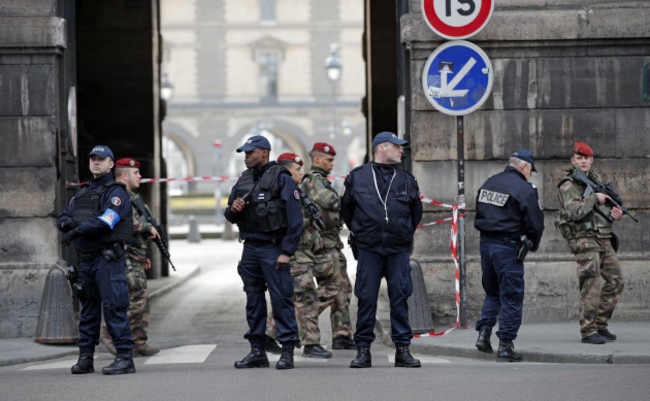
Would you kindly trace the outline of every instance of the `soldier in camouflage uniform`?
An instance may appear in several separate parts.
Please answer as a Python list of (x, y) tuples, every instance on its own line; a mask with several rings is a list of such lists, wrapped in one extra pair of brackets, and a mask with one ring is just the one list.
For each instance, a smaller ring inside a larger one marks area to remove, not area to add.
[[(146, 270), (151, 269), (151, 262), (147, 257), (147, 245), (150, 240), (160, 236), (157, 231), (143, 216), (135, 205), (141, 196), (133, 191), (138, 188), (141, 177), (139, 169), (141, 163), (129, 158), (117, 160), (115, 172), (116, 180), (125, 184), (131, 201), (133, 212), (133, 231), (138, 245), (132, 244), (126, 244), (126, 273), (129, 290), (129, 296), (130, 300), (127, 315), (131, 329), (134, 344), (133, 353), (148, 356), (158, 353), (160, 349), (147, 344), (147, 331), (150, 309), (147, 288)], [(101, 334), (102, 341), (110, 352), (114, 354), (114, 347), (110, 336), (103, 326)], [(149, 208), (142, 202), (145, 208)]]
[(590, 344), (600, 344), (617, 339), (608, 329), (608, 321), (611, 317), (624, 287), (620, 263), (617, 258), (611, 222), (596, 211), (594, 207), (599, 207), (606, 215), (610, 215), (613, 220), (621, 220), (623, 212), (619, 206), (612, 207), (607, 201), (611, 197), (602, 193), (595, 193), (584, 197), (585, 185), (574, 180), (571, 175), (579, 168), (593, 181), (600, 182), (599, 176), (591, 171), (593, 160), (593, 151), (585, 142), (575, 142), (571, 162), (572, 166), (566, 169), (567, 175), (559, 182), (559, 215), (556, 224), (567, 241), (571, 252), (575, 254), (577, 259), (577, 271), (580, 293), (579, 317), (582, 342)]
[(330, 315), (333, 339), (333, 349), (356, 349), (352, 336), (352, 330), (350, 316), (350, 302), (352, 286), (347, 273), (347, 262), (342, 250), (343, 244), (340, 238), (340, 233), (343, 223), (340, 213), (341, 204), (340, 197), (327, 178), (332, 169), (336, 152), (334, 148), (326, 143), (315, 143), (310, 153), (312, 165), (309, 173), (305, 175), (302, 186), (303, 190), (311, 197), (318, 206), (326, 228), (321, 234), (324, 240), (325, 254), (330, 264), (321, 265), (323, 270), (313, 273), (319, 283), (318, 292), (320, 304), (319, 309), (319, 314), (328, 307), (332, 308)]
[[(320, 331), (318, 326), (319, 306), (319, 297), (314, 280), (315, 276), (320, 281), (326, 266), (332, 265), (330, 256), (324, 253), (324, 242), (317, 224), (306, 206), (303, 192), (301, 204), (303, 220), (303, 230), (298, 247), (290, 262), (294, 285), (293, 300), (299, 334), (300, 343), (304, 346), (303, 355), (314, 358), (330, 358), (332, 353), (324, 349), (320, 344)], [(293, 179), (298, 185), (302, 180), (302, 167), (303, 163), (299, 156), (292, 153), (283, 153), (277, 160), (278, 164), (288, 169), (292, 174)], [(275, 325), (270, 317), (267, 321), (267, 337), (275, 338)], [(267, 350), (269, 345), (267, 341)]]

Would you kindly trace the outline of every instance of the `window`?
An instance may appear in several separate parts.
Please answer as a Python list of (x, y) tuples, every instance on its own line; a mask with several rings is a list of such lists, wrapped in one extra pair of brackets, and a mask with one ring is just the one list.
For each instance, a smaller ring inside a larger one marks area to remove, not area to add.
[(260, 13), (262, 22), (270, 22), (275, 21), (275, 0), (260, 0)]
[(278, 70), (279, 54), (277, 51), (269, 50), (260, 50), (258, 53), (258, 62), (260, 70), (260, 92), (262, 101), (273, 101), (277, 100), (278, 90), (277, 80), (278, 78)]

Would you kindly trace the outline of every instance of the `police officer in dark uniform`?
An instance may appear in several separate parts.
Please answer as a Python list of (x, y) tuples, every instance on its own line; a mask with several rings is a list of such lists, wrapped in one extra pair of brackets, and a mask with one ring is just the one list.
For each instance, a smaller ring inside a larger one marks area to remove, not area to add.
[(417, 182), (411, 174), (399, 166), (403, 152), (402, 146), (408, 142), (389, 132), (383, 132), (376, 135), (373, 141), (374, 161), (352, 170), (345, 181), (345, 191), (341, 203), (341, 215), (356, 240), (358, 262), (354, 292), (358, 300), (358, 309), (356, 329), (354, 340), (357, 346), (357, 356), (351, 363), (350, 368), (371, 368), (370, 344), (375, 340), (374, 332), (378, 293), (382, 277), (386, 276), (391, 312), (391, 339), (396, 344), (395, 367), (421, 367), (420, 361), (412, 357), (409, 351), (412, 333), (408, 318), (407, 298), (413, 293), (409, 254), (415, 230), (422, 216), (423, 210)]
[(79, 337), (78, 344), (80, 351), (78, 362), (70, 369), (74, 375), (94, 372), (93, 355), (99, 339), (102, 311), (109, 332), (114, 340), (117, 353), (114, 363), (102, 369), (102, 373), (108, 375), (130, 373), (136, 373), (132, 357), (133, 342), (126, 312), (129, 305), (128, 287), (125, 272), (125, 261), (124, 244), (133, 241), (132, 211), (129, 197), (124, 184), (116, 183), (111, 170), (114, 165), (114, 155), (109, 147), (101, 145), (93, 148), (89, 155), (89, 166), (94, 178), (90, 184), (82, 187), (57, 219), (57, 228), (64, 233), (62, 243), (67, 247), (74, 239), (79, 261), (77, 282), (82, 289), (79, 295), (82, 305), (79, 327)]
[(238, 225), (240, 238), (244, 243), (242, 258), (238, 269), (244, 283), (244, 290), (247, 295), (246, 315), (250, 330), (244, 336), (251, 344), (251, 351), (243, 360), (235, 362), (235, 368), (269, 367), (269, 362), (265, 352), (267, 308), (264, 291), (268, 288), (271, 300), (273, 315), (277, 328), (277, 339), (282, 345), (281, 357), (276, 365), (277, 369), (293, 369), (293, 353), (295, 345), (299, 343), (297, 324), (292, 300), (293, 286), (289, 263), (291, 257), (296, 251), (302, 231), (302, 216), (298, 189), (288, 170), (269, 160), (270, 144), (264, 136), (257, 135), (249, 138), (236, 152), (245, 152), (245, 163), (247, 168), (232, 189), (224, 215), (227, 220)]
[(544, 229), (544, 218), (539, 202), (537, 190), (528, 180), (535, 169), (534, 160), (531, 152), (525, 149), (517, 149), (511, 156), (505, 171), (490, 177), (479, 190), (476, 201), (476, 209), (475, 228), (480, 231), (481, 268), (483, 273), (482, 284), (486, 294), (481, 312), (481, 319), (476, 322), (476, 330), (480, 333), (476, 345), (481, 352), (493, 353), (490, 338), (492, 330), (499, 317), (499, 329), (496, 334), (500, 341), (497, 356), (497, 362), (516, 362), (521, 360), (521, 356), (514, 351), (513, 341), (516, 337), (521, 323), (524, 294), (524, 269), (523, 260), (527, 251), (537, 251)]

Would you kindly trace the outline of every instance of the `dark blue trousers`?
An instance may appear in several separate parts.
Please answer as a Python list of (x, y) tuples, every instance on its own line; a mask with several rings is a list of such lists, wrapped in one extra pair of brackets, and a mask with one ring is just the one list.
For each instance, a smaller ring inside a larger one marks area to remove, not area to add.
[(516, 339), (521, 322), (524, 296), (524, 263), (517, 260), (517, 244), (496, 238), (482, 237), (480, 243), (482, 278), (482, 284), (486, 294), (481, 311), (481, 319), (476, 322), (476, 330), (486, 327), (493, 328), (499, 318), (499, 329), (496, 334), (500, 340), (512, 340)]
[[(250, 245), (245, 242), (241, 262), (242, 274), (250, 278), (262, 279), (266, 282), (270, 296), (273, 315), (277, 328), (277, 340), (286, 348), (293, 349), (295, 344), (299, 343), (298, 331), (292, 299), (293, 291), (293, 280), (290, 274), (290, 264), (280, 270), (276, 269), (276, 262), (281, 251), (279, 246), (271, 243), (264, 245)], [(249, 340), (252, 348), (264, 348), (265, 342), (265, 329), (267, 317), (267, 307), (265, 292), (247, 292), (246, 317), (250, 328), (244, 337)]]
[(408, 309), (407, 300), (413, 291), (410, 262), (408, 252), (387, 255), (383, 255), (365, 250), (359, 248), (357, 269), (354, 292), (358, 300), (358, 308), (356, 330), (354, 339), (357, 346), (368, 347), (375, 339), (374, 329), (376, 318), (378, 294), (382, 277), (386, 277), (388, 293), (390, 303), (391, 337), (396, 346), (406, 346), (411, 343), (412, 333), (408, 318)]
[(86, 296), (83, 302), (80, 316), (78, 345), (81, 352), (93, 353), (99, 340), (102, 312), (103, 311), (106, 325), (117, 351), (122, 352), (130, 351), (133, 347), (131, 330), (126, 314), (129, 303), (128, 286), (125, 271), (125, 257), (123, 256), (117, 260), (107, 261), (103, 256), (99, 256), (90, 261), (80, 263), (78, 268), (79, 279), (95, 288), (85, 288)]

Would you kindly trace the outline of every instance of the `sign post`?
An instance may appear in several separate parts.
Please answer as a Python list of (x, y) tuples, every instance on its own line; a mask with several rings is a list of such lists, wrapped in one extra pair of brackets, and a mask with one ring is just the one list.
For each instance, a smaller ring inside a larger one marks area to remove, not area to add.
[(421, 7), (424, 20), (431, 29), (441, 37), (452, 40), (438, 47), (426, 62), (422, 78), (423, 87), (426, 98), (436, 109), (445, 114), (457, 116), (457, 160), (458, 182), (457, 204), (460, 205), (458, 222), (459, 302), (459, 324), (463, 327), (467, 326), (466, 308), (467, 296), (466, 292), (465, 227), (463, 215), (465, 211), (464, 154), (464, 126), (463, 116), (472, 112), (482, 106), (490, 94), (493, 82), (493, 71), (491, 63), (486, 54), (476, 45), (459, 39), (466, 39), (480, 32), (490, 19), (494, 9), (494, 0), (421, 0)]

